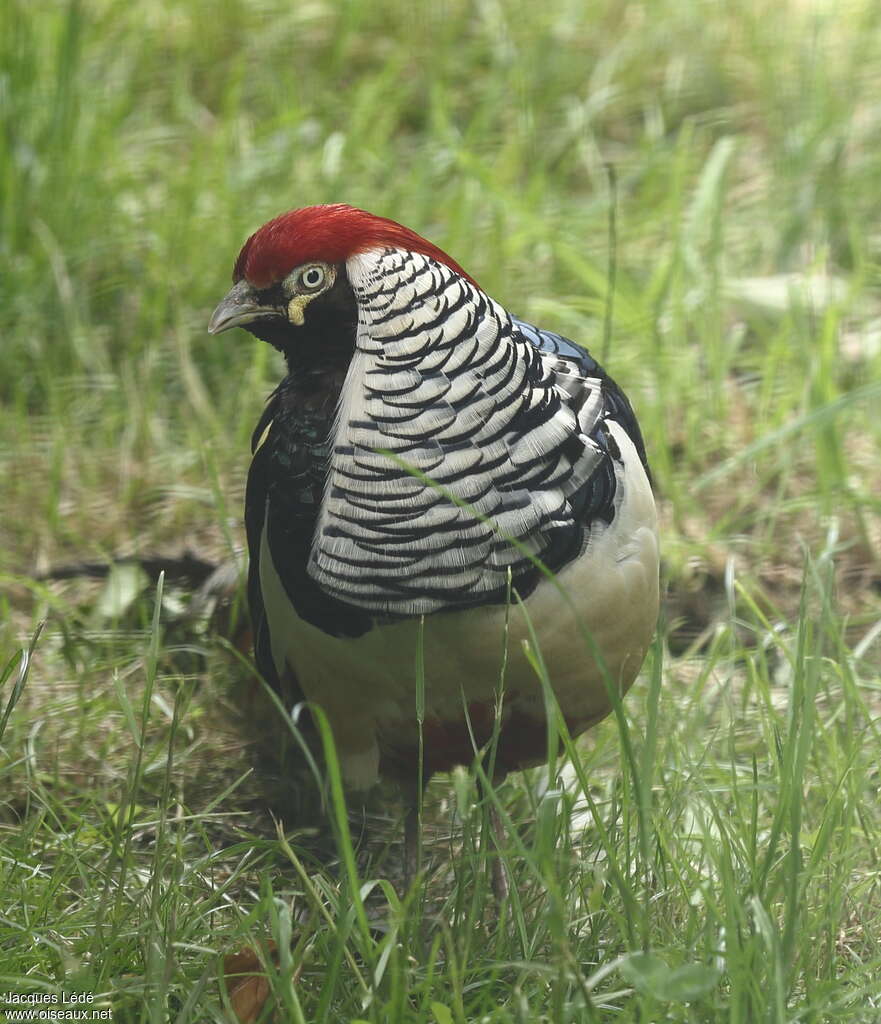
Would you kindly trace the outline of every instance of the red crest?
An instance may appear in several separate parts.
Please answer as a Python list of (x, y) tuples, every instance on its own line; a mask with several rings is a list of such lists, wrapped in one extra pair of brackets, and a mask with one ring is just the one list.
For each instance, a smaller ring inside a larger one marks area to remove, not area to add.
[(435, 245), (399, 223), (344, 204), (332, 204), (307, 207), (287, 212), (269, 221), (248, 238), (241, 250), (233, 270), (233, 281), (237, 282), (244, 278), (257, 289), (264, 289), (280, 281), (298, 266), (311, 260), (334, 264), (343, 262), (352, 256), (375, 248), (386, 247), (399, 248), (421, 253), (444, 264), (476, 285), (473, 279), (454, 260)]

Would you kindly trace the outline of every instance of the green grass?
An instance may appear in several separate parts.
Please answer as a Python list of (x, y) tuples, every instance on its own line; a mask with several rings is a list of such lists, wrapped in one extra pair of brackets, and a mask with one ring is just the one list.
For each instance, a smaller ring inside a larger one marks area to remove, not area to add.
[[(120, 1021), (224, 1022), (223, 956), (274, 940), (267, 977), (284, 1019), (310, 1022), (877, 1021), (881, 1015), (880, 765), (881, 719), (881, 315), (878, 244), (880, 8), (873, 0), (778, 4), (469, 3), (82, 0), (38, 5), (12, 0), (0, 9), (0, 667), (0, 892), (0, 992), (89, 992)], [(495, 791), (505, 822), (512, 900), (495, 907), (486, 863), (497, 854), (472, 777), (463, 771), (431, 785), (426, 810), (426, 876), (403, 900), (385, 880), (401, 870), (396, 804), (361, 820), (331, 797), (332, 841), (290, 815), (279, 831), (268, 810), (273, 782), (251, 768), (254, 734), (240, 700), (254, 677), (216, 630), (186, 619), (187, 593), (123, 569), (106, 583), (41, 581), (45, 569), (73, 561), (190, 550), (219, 561), (237, 551), (249, 434), (281, 369), (269, 346), (204, 332), (244, 237), (286, 207), (345, 200), (400, 220), (442, 245), (508, 308), (590, 346), (634, 399), (648, 442), (662, 519), (666, 603), (658, 641), (623, 710), (579, 744), (575, 766), (512, 776)], [(613, 329), (604, 333), (610, 306), (610, 210), (615, 219)], [(25, 678), (19, 655), (44, 620)]]

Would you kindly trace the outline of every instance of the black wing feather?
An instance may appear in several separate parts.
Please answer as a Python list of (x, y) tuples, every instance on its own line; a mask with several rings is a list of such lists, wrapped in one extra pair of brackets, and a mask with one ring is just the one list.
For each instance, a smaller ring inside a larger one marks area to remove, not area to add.
[(249, 556), (248, 585), (248, 601), (252, 625), (255, 659), (259, 671), (275, 690), (280, 690), (280, 682), (271, 652), (269, 632), (260, 582), (260, 555), (269, 489), (269, 466), (268, 453), (265, 446), (258, 448), (259, 441), (267, 429), (271, 429), (276, 399), (274, 394), (266, 407), (253, 434), (251, 445), (253, 454), (247, 480), (245, 502), (245, 522)]

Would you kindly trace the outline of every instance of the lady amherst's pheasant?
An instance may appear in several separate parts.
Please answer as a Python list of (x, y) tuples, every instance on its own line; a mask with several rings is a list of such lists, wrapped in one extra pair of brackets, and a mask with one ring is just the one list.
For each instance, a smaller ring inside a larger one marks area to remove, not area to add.
[[(322, 707), (331, 725), (345, 780), (354, 789), (368, 788), (382, 774), (415, 791), (432, 773), (470, 762), (492, 735), (501, 699), (494, 769), (501, 773), (540, 761), (546, 754), (545, 697), (534, 661), (540, 657), (569, 730), (577, 735), (611, 710), (610, 686), (624, 693), (638, 673), (654, 630), (658, 607), (658, 545), (656, 515), (643, 440), (628, 398), (585, 349), (510, 315), (441, 249), (399, 224), (344, 204), (295, 209), (268, 222), (247, 240), (235, 264), (232, 288), (215, 310), (208, 329), (214, 334), (239, 326), (282, 351), (288, 367), (255, 430), (246, 499), (250, 600), (258, 668), (289, 704), (305, 699)], [(417, 657), (423, 670), (421, 726), (417, 719)]]

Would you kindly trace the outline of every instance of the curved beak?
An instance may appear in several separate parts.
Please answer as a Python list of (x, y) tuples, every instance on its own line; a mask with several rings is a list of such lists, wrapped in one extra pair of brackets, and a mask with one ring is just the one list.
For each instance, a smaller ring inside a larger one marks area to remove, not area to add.
[(247, 325), (255, 320), (282, 316), (282, 310), (272, 306), (261, 305), (253, 288), (245, 279), (237, 282), (215, 309), (208, 324), (208, 334), (216, 335), (234, 327)]

